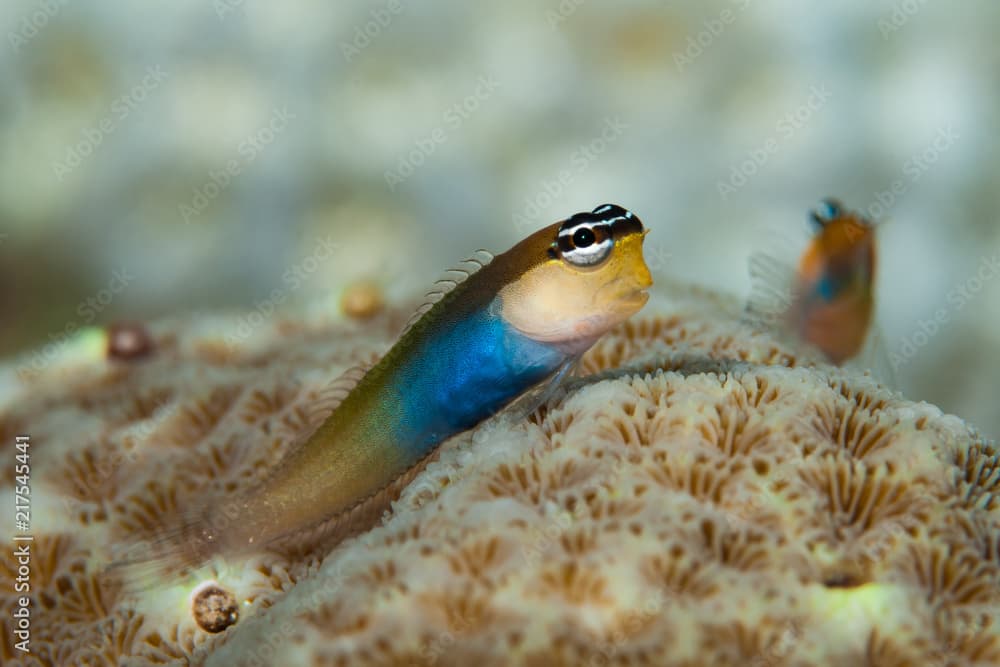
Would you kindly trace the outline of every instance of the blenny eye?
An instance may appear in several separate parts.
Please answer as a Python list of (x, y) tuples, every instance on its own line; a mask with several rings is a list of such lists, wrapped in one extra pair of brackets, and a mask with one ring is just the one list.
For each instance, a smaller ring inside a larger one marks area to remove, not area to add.
[(558, 244), (561, 256), (570, 263), (579, 266), (594, 266), (604, 261), (609, 255), (614, 245), (610, 225), (585, 219), (578, 220), (575, 224), (568, 226), (577, 216), (573, 216), (559, 233)]
[(579, 213), (566, 220), (560, 228), (557, 240), (553, 247), (557, 255), (574, 265), (582, 267), (592, 267), (601, 263), (609, 257), (614, 246), (615, 238), (630, 232), (643, 232), (641, 223), (632, 213), (617, 205), (607, 204), (595, 208), (591, 213)]
[(837, 200), (833, 198), (825, 198), (819, 203), (817, 207), (810, 212), (810, 218), (820, 229), (842, 215), (843, 209), (842, 204)]
[(592, 230), (588, 228), (580, 228), (573, 234), (573, 243), (578, 248), (585, 248), (593, 244), (596, 240), (596, 236)]

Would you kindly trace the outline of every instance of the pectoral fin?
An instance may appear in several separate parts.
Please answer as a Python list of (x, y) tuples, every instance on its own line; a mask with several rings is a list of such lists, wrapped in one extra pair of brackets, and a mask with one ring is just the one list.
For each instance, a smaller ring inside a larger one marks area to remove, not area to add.
[(573, 374), (580, 361), (581, 356), (573, 356), (565, 362), (547, 378), (524, 393), (512, 403), (508, 407), (502, 414), (504, 419), (510, 423), (514, 423), (522, 421), (551, 400), (564, 380)]

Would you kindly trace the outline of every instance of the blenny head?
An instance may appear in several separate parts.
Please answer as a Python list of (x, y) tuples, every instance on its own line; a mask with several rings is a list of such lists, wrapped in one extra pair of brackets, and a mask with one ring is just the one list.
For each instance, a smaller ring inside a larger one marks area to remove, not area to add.
[(647, 232), (638, 217), (620, 206), (606, 203), (590, 212), (579, 213), (537, 232), (505, 254), (522, 253), (519, 270), (500, 292), (503, 318), (523, 334), (538, 341), (585, 349), (607, 331), (640, 310), (648, 300), (646, 289), (652, 285), (652, 277), (643, 257), (642, 244)]
[(836, 199), (826, 198), (810, 214), (810, 219), (816, 231), (815, 237), (801, 258), (799, 268), (800, 279), (809, 282), (819, 280), (825, 275), (834, 274), (840, 282), (845, 283), (856, 280), (866, 283), (870, 282), (874, 270), (875, 252), (875, 225), (859, 213), (848, 210)]

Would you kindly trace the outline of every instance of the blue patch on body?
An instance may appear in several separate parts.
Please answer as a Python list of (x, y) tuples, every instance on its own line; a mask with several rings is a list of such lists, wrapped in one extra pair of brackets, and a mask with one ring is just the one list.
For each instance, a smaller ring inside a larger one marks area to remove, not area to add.
[(398, 441), (411, 449), (410, 454), (423, 454), (448, 437), (472, 427), (500, 411), (515, 398), (556, 371), (570, 357), (553, 346), (535, 341), (522, 335), (487, 307), (460, 321), (446, 324), (399, 369), (394, 389), (399, 392), (403, 409), (395, 428)]
[(816, 294), (825, 301), (829, 302), (834, 300), (843, 287), (843, 280), (839, 279), (829, 273), (825, 273), (817, 282), (814, 289)]

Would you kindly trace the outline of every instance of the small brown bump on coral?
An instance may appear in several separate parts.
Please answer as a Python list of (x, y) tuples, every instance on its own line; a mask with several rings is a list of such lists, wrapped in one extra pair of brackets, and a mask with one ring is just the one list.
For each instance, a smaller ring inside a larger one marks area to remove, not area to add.
[(828, 588), (854, 588), (863, 584), (853, 573), (838, 571), (826, 577), (823, 581), (823, 585)]
[(111, 324), (107, 329), (107, 341), (106, 352), (109, 359), (121, 361), (133, 361), (145, 358), (151, 355), (155, 349), (155, 345), (152, 335), (142, 323), (131, 321), (124, 321)]
[(236, 623), (239, 617), (239, 608), (235, 596), (230, 592), (220, 587), (214, 582), (208, 582), (197, 589), (192, 593), (191, 606), (191, 612), (197, 624), (206, 632), (215, 634), (223, 631)]
[(361, 280), (347, 286), (342, 295), (340, 303), (341, 311), (347, 316), (353, 319), (362, 320), (370, 319), (381, 312), (385, 306), (385, 302), (382, 289), (377, 283), (367, 280)]

